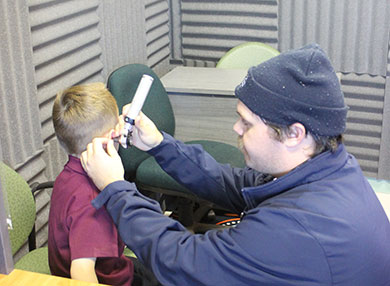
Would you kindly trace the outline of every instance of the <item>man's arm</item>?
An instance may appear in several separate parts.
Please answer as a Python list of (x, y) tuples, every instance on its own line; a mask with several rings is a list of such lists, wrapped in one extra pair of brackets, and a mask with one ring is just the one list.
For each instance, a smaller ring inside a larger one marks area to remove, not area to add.
[(145, 115), (141, 112), (135, 121), (135, 126), (133, 134), (133, 143), (136, 147), (153, 155), (160, 166), (170, 175), (196, 195), (236, 212), (241, 212), (246, 205), (241, 194), (241, 189), (245, 186), (249, 186), (255, 182), (258, 173), (252, 170), (235, 169), (228, 165), (222, 165), (215, 160), (211, 155), (204, 151), (201, 145), (188, 145), (174, 139), (169, 135), (159, 131), (152, 121)]
[[(210, 230), (203, 235), (199, 234), (193, 235), (180, 223), (162, 214), (159, 203), (143, 195), (136, 190), (135, 184), (125, 181), (118, 181), (108, 185), (91, 203), (97, 208), (105, 205), (117, 227), (123, 240), (134, 252), (143, 264), (150, 268), (163, 285), (281, 285), (311, 285), (329, 274), (327, 262), (321, 254), (323, 250), (315, 239), (309, 234), (293, 219), (277, 207), (256, 208), (247, 212), (240, 224), (233, 228), (221, 230)], [(304, 278), (298, 282), (293, 280), (288, 283), (283, 283), (293, 277)], [(314, 255), (302, 254), (302, 249), (307, 250)]]
[(71, 277), (72, 279), (84, 281), (94, 283), (99, 283), (96, 275), (95, 268), (96, 258), (94, 257), (90, 257), (92, 258), (81, 258), (72, 260), (70, 270)]
[[(151, 120), (141, 112), (135, 121), (135, 127), (133, 133), (133, 143), (136, 147), (153, 155), (162, 168), (177, 181), (186, 187), (196, 195), (233, 211), (240, 212), (245, 208), (246, 204), (241, 194), (241, 189), (245, 187), (264, 183), (268, 177), (253, 170), (233, 168), (228, 165), (222, 165), (215, 161), (215, 159), (202, 149), (201, 145), (188, 145), (174, 139), (167, 134), (163, 134), (159, 131)], [(119, 156), (114, 148), (108, 147), (113, 145), (106, 139), (95, 139), (93, 144), (88, 144), (87, 151), (82, 153), (81, 160), (84, 168), (95, 183), (98, 188), (102, 189), (110, 183), (119, 180), (123, 180), (123, 168)], [(100, 147), (107, 144), (106, 152)]]
[(241, 189), (252, 184), (255, 180), (258, 173), (252, 170), (237, 168), (233, 168), (227, 164), (220, 164), (198, 144), (185, 144), (175, 139), (168, 134), (163, 133), (164, 139), (158, 146), (148, 151), (149, 154), (154, 156), (157, 162), (163, 170), (193, 193), (202, 198), (215, 203), (230, 210), (238, 212), (242, 212), (246, 205), (241, 193)]

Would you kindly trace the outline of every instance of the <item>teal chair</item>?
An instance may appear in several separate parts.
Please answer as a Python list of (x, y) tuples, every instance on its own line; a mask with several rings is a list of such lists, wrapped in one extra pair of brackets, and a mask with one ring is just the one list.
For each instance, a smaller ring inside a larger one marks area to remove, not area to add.
[(2, 187), (6, 195), (13, 228), (9, 230), (9, 234), (12, 252), (13, 256), (28, 240), (29, 252), (20, 259), (14, 263), (14, 268), (29, 271), (46, 274), (50, 274), (50, 270), (48, 262), (48, 247), (43, 247), (36, 249), (35, 232), (36, 206), (35, 204), (34, 193), (45, 188), (52, 188), (54, 182), (49, 182), (41, 184), (34, 183), (31, 189), (26, 181), (16, 172), (2, 162), (0, 162), (0, 176)]
[[(192, 193), (178, 183), (161, 169), (153, 157), (135, 148), (124, 149), (120, 147), (119, 151), (125, 170), (125, 176), (127, 180), (135, 181), (138, 188), (142, 191), (168, 195), (178, 199), (179, 219), (185, 226), (189, 226), (199, 219), (201, 215), (192, 211), (194, 203), (200, 201)], [(111, 73), (108, 79), (107, 86), (110, 91), (116, 99), (118, 106), (121, 112), (123, 106), (131, 102), (139, 82), (143, 74), (148, 74), (154, 78), (150, 91), (142, 110), (156, 125), (159, 129), (173, 136), (175, 131), (175, 120), (173, 110), (167, 93), (159, 78), (150, 68), (145, 65), (139, 64), (129, 64), (123, 66)], [(201, 144), (205, 150), (209, 152), (218, 162), (231, 164), (236, 167), (245, 167), (244, 157), (239, 149), (233, 146), (220, 142), (205, 140), (198, 140), (185, 143), (190, 144)]]
[(266, 44), (258, 42), (246, 42), (235, 47), (229, 50), (218, 62), (216, 66), (218, 68), (243, 69), (248, 69), (253, 66), (256, 66), (261, 63), (271, 58), (280, 54), (279, 51)]
[[(154, 80), (147, 97), (142, 110), (156, 125), (158, 129), (164, 131), (169, 134), (173, 135), (175, 131), (175, 119), (173, 115), (173, 110), (165, 89), (156, 74), (146, 66), (141, 64), (130, 64), (121, 67), (111, 73), (108, 78), (107, 83), (107, 87), (115, 98), (120, 112), (121, 114), (123, 106), (131, 102), (138, 86), (140, 80), (143, 74), (148, 74), (154, 78)], [(148, 154), (135, 148), (129, 148), (127, 149), (120, 147), (119, 151), (125, 170), (125, 178), (130, 181), (135, 181), (136, 173), (138, 167), (145, 159), (150, 158)]]

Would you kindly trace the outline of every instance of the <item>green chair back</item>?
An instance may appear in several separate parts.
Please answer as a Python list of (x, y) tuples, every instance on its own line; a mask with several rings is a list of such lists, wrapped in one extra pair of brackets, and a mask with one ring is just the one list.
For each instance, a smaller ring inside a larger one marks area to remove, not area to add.
[(9, 230), (9, 234), (12, 252), (13, 255), (21, 248), (28, 238), (28, 237), (34, 226), (36, 215), (36, 211), (34, 199), (30, 188), (25, 180), (16, 172), (2, 162), (0, 162), (0, 175), (2, 187), (6, 194), (12, 222), (13, 229)]
[[(115, 98), (119, 108), (120, 114), (122, 111), (122, 107), (131, 102), (135, 93), (141, 78), (143, 74), (147, 74), (153, 77), (154, 80), (142, 110), (156, 125), (160, 131), (162, 130), (174, 136), (175, 126), (175, 122), (173, 110), (166, 91), (157, 75), (148, 67), (142, 64), (129, 64), (119, 68), (110, 74), (107, 84), (108, 88)], [(136, 170), (142, 161), (149, 157), (147, 153), (134, 148), (125, 149), (120, 147), (119, 151), (126, 173), (126, 179), (131, 180), (135, 179)]]
[(216, 66), (218, 68), (244, 69), (248, 69), (253, 66), (255, 66), (271, 58), (280, 54), (279, 51), (263, 43), (257, 42), (248, 42), (239, 45), (229, 50), (218, 62)]
[[(12, 229), (9, 230), (9, 234), (12, 253), (13, 255), (27, 242), (29, 235), (33, 229), (36, 217), (36, 207), (33, 195), (31, 189), (23, 177), (2, 162), (0, 162), (0, 176), (2, 187), (6, 195), (12, 223)], [(22, 257), (14, 264), (14, 268), (29, 271), (46, 274), (50, 274), (50, 270), (48, 262), (48, 247), (40, 247), (29, 252)]]

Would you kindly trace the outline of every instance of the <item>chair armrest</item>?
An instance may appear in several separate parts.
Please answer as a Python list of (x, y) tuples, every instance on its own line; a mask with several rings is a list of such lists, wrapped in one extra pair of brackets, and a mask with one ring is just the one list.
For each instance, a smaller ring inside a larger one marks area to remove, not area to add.
[(31, 191), (35, 199), (35, 193), (43, 189), (49, 188), (53, 188), (54, 184), (54, 181), (46, 181), (48, 182), (41, 183), (35, 182), (30, 185)]
[[(35, 182), (30, 185), (31, 191), (33, 195), (35, 202), (35, 195), (40, 191), (47, 188), (53, 188), (54, 184), (54, 181), (46, 181), (48, 182), (41, 183)], [(36, 240), (35, 223), (33, 227), (33, 228), (28, 238), (29, 251), (36, 249)]]

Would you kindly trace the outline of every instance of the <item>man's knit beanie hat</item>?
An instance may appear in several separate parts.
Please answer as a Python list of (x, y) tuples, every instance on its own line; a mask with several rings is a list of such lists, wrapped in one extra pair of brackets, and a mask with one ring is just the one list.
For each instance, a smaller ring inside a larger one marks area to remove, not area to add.
[(348, 108), (344, 102), (344, 96), (337, 76), (331, 64), (324, 51), (316, 44), (311, 44), (302, 48), (285, 52), (269, 60), (249, 69), (247, 75), (242, 82), (235, 90), (235, 95), (253, 112), (265, 120), (278, 125), (287, 126), (297, 122), (302, 123), (311, 134), (322, 136), (334, 136), (344, 133), (346, 125), (346, 117)]

